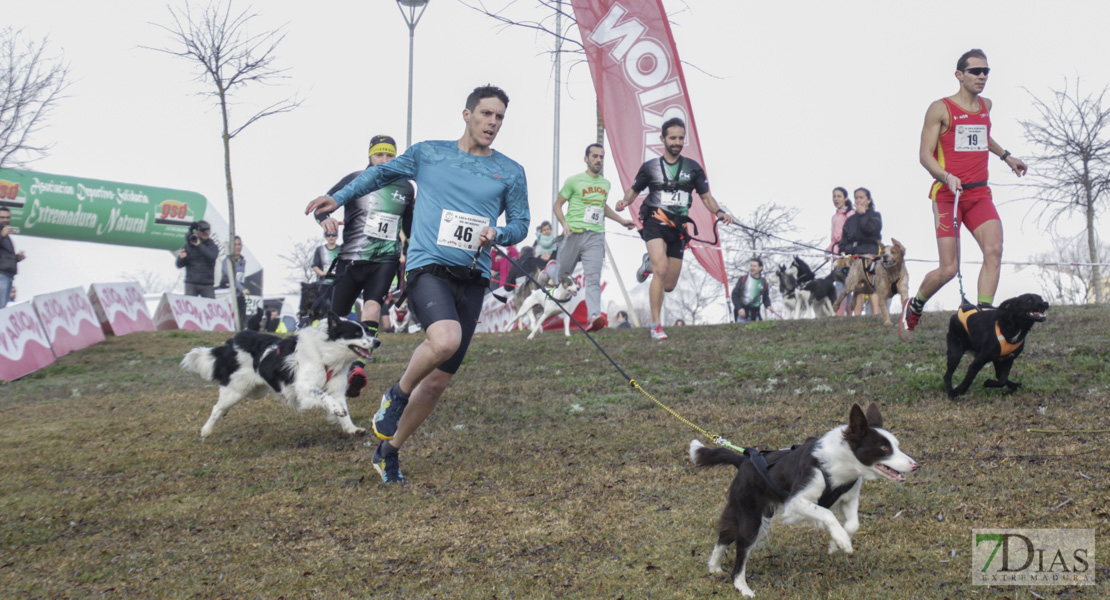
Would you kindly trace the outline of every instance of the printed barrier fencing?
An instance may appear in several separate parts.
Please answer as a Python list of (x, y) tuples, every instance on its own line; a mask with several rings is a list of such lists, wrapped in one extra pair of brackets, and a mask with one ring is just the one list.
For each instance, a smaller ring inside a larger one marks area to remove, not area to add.
[(78, 287), (52, 293), (35, 296), (31, 302), (37, 313), (56, 358), (105, 340), (105, 336), (100, 326), (96, 313), (83, 288)]
[(0, 309), (0, 380), (11, 381), (53, 363), (55, 358), (50, 346), (50, 342), (31, 303), (23, 302)]
[(89, 298), (104, 332), (120, 336), (139, 331), (155, 331), (154, 323), (147, 309), (141, 289), (134, 283), (113, 283), (109, 284), (91, 284), (89, 294)]
[(160, 331), (172, 329), (234, 332), (236, 328), (234, 324), (234, 317), (230, 303), (230, 297), (223, 299), (213, 299), (165, 293), (160, 301), (154, 319), (156, 329)]

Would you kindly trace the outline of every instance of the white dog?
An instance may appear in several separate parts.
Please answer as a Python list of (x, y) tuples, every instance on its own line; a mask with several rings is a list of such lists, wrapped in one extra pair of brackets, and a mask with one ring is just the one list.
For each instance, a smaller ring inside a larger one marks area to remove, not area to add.
[(196, 373), (205, 379), (219, 384), (219, 398), (201, 432), (201, 437), (208, 437), (219, 419), (245, 397), (261, 398), (271, 391), (276, 392), (289, 407), (299, 410), (321, 408), (325, 410), (328, 421), (339, 426), (347, 435), (363, 435), (367, 430), (354, 425), (349, 414), (345, 395), (348, 369), (356, 358), (368, 359), (381, 342), (360, 323), (346, 320), (331, 312), (317, 327), (301, 329), (295, 336), (281, 337), (249, 331), (239, 332), (223, 346), (195, 348), (186, 354), (181, 363), (181, 368)]
[[(526, 316), (533, 319), (531, 327), (532, 330), (527, 339), (532, 339), (542, 331), (544, 322), (549, 318), (562, 312), (559, 305), (565, 303), (577, 294), (579, 288), (572, 278), (564, 277), (557, 286), (550, 288), (550, 298), (547, 294), (548, 290), (543, 288), (533, 291), (523, 302), (515, 318), (518, 324), (518, 329), (525, 329), (524, 320)], [(569, 312), (563, 314), (565, 335), (570, 337), (570, 318)]]

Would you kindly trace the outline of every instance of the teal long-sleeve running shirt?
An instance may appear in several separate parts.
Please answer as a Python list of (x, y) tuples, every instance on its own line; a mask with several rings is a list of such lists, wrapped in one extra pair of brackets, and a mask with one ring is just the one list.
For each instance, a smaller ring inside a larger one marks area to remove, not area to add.
[[(390, 162), (368, 168), (333, 196), (339, 206), (398, 180), (413, 180), (416, 184), (417, 194), (414, 208), (412, 232), (405, 270), (431, 265), (469, 266), (473, 263), (481, 228), (487, 225), (497, 229), (496, 243), (504, 247), (521, 242), (527, 234), (530, 220), (525, 171), (522, 166), (495, 150), (488, 158), (460, 151), (456, 141), (424, 141), (416, 144)], [(486, 278), (490, 277), (491, 255), (486, 251), (479, 253), (478, 267)], [(507, 223), (497, 228), (497, 220), (503, 213)]]

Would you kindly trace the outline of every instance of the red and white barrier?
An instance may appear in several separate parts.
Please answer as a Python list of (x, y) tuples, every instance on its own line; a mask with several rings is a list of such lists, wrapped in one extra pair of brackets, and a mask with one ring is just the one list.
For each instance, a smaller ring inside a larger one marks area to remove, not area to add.
[(154, 323), (147, 309), (141, 289), (134, 283), (114, 283), (110, 284), (94, 284), (90, 286), (89, 297), (104, 332), (120, 336), (139, 331), (155, 331)]
[(79, 287), (52, 293), (35, 296), (31, 302), (37, 313), (53, 351), (54, 355), (58, 357), (102, 341), (105, 337), (94, 309), (83, 289)]
[(233, 311), (228, 299), (214, 299), (165, 293), (160, 301), (155, 313), (155, 326), (159, 331), (178, 329), (186, 330), (225, 331), (232, 332), (236, 330)]
[(46, 335), (31, 303), (23, 302), (0, 309), (0, 380), (10, 381), (53, 363), (55, 358)]

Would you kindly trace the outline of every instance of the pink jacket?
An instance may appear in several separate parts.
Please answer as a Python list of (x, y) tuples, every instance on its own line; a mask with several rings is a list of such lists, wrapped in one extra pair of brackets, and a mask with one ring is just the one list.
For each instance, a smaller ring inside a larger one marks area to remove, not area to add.
[(847, 218), (855, 214), (854, 210), (845, 209), (837, 209), (831, 220), (831, 241), (826, 251), (835, 253), (839, 253), (839, 244), (842, 239), (844, 224)]

